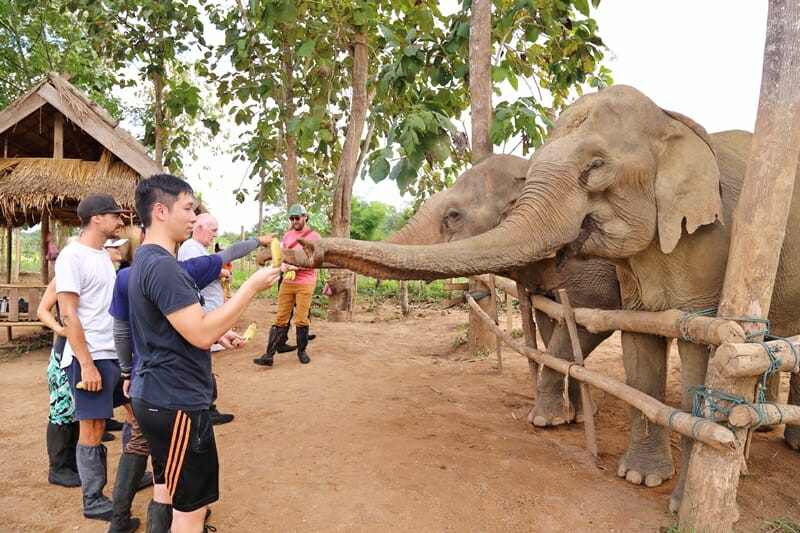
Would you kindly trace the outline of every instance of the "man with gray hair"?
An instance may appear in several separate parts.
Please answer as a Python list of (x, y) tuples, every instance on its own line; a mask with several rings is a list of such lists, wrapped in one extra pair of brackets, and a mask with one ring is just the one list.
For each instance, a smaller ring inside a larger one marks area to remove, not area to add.
[[(217, 219), (209, 213), (200, 213), (193, 226), (191, 238), (183, 242), (178, 251), (177, 260), (184, 261), (196, 257), (210, 255), (208, 248), (213, 245), (218, 235), (219, 227)], [(204, 301), (202, 307), (204, 312), (209, 312), (221, 306), (225, 302), (223, 286), (218, 278), (200, 291)], [(273, 235), (269, 234), (234, 244), (233, 247), (243, 248), (235, 252), (234, 257), (241, 257), (257, 249), (259, 245), (269, 247)], [(230, 329), (211, 348), (212, 356), (222, 350), (238, 347), (243, 344), (233, 341), (241, 341), (242, 337)], [(219, 413), (215, 403), (211, 403), (210, 410), (212, 423), (218, 425), (230, 422), (234, 419), (234, 414)], [(216, 402), (218, 392), (216, 378), (213, 374), (213, 397), (212, 402)], [(223, 270), (222, 276), (230, 277), (231, 273)]]

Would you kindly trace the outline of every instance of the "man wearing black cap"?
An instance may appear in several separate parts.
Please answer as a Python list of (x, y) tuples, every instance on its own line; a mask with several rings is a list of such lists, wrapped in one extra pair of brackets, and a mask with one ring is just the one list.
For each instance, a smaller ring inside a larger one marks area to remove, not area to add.
[(120, 215), (124, 211), (109, 194), (94, 194), (83, 199), (76, 208), (81, 225), (81, 236), (62, 250), (55, 263), (56, 289), (59, 307), (66, 330), (67, 342), (60, 365), (67, 373), (80, 427), (76, 456), (83, 499), (83, 513), (86, 518), (110, 520), (112, 513), (112, 501), (102, 493), (107, 477), (106, 449), (101, 441), (105, 428), (105, 419), (112, 417), (114, 404), (113, 393), (121, 376), (113, 339), (113, 323), (108, 311), (112, 298), (115, 275), (113, 264), (103, 246), (107, 239), (116, 237), (123, 224)]

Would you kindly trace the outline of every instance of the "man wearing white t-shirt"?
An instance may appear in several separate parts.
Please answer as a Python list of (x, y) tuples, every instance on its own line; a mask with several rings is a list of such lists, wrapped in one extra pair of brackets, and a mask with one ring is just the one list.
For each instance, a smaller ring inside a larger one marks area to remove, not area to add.
[(110, 195), (94, 194), (83, 199), (76, 208), (81, 224), (81, 236), (62, 250), (55, 264), (56, 289), (60, 313), (66, 329), (67, 342), (60, 365), (67, 373), (80, 427), (76, 456), (82, 491), (84, 517), (109, 521), (112, 514), (111, 500), (102, 493), (107, 477), (106, 447), (100, 442), (105, 429), (105, 420), (113, 415), (113, 393), (121, 377), (113, 337), (113, 323), (108, 311), (112, 297), (115, 278), (114, 267), (103, 245), (108, 238), (115, 238), (123, 225), (120, 215), (123, 211)]

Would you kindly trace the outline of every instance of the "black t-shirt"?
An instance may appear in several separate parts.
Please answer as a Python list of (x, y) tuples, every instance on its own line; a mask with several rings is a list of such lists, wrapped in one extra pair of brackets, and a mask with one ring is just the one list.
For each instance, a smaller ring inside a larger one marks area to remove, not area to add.
[(131, 333), (139, 361), (137, 368), (137, 377), (131, 384), (130, 396), (164, 408), (189, 411), (207, 409), (212, 401), (211, 355), (209, 350), (195, 347), (183, 338), (166, 319), (166, 315), (194, 304), (201, 303), (200, 291), (191, 277), (170, 253), (160, 246), (151, 244), (139, 246), (131, 271), (128, 291), (130, 310)]

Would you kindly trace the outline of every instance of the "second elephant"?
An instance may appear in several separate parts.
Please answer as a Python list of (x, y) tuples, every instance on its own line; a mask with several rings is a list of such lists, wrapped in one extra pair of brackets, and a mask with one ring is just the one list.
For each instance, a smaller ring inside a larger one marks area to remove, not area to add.
[[(426, 201), (404, 227), (382, 242), (403, 245), (431, 245), (468, 238), (497, 227), (512, 209), (522, 191), (529, 163), (528, 159), (510, 155), (491, 155), (462, 174), (450, 188), (437, 193)], [(609, 309), (620, 309), (620, 294), (614, 266), (605, 260), (568, 258), (558, 270), (555, 259), (545, 259), (511, 274), (511, 278), (522, 283), (529, 292), (554, 299), (560, 287), (566, 289), (574, 306)], [(535, 405), (529, 416), (529, 421), (539, 427), (556, 426), (576, 420), (580, 423), (583, 415), (578, 381), (570, 381), (570, 400), (566, 408), (563, 399), (563, 374), (544, 367), (537, 374), (537, 393)], [(536, 321), (548, 352), (561, 359), (572, 360), (573, 354), (569, 334), (565, 325), (551, 319), (541, 311), (536, 311)], [(612, 333), (592, 333), (580, 326), (578, 330), (582, 352), (587, 355)], [(351, 265), (354, 270), (369, 275), (370, 269)]]

